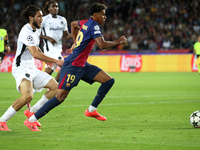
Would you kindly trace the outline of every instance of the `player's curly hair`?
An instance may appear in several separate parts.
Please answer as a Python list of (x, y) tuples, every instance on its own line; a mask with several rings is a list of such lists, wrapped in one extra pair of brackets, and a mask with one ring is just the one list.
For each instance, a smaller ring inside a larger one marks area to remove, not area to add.
[(104, 4), (98, 3), (94, 3), (90, 6), (89, 11), (89, 13), (92, 17), (93, 13), (101, 12), (102, 10), (106, 10), (107, 8)]
[(53, 0), (48, 1), (46, 2), (44, 7), (43, 8), (43, 12), (45, 15), (49, 14), (48, 8), (49, 8), (52, 3), (57, 3), (57, 1)]
[(29, 21), (29, 16), (34, 17), (38, 11), (42, 11), (40, 8), (34, 5), (29, 5), (26, 9), (22, 11), (21, 16), (25, 18), (28, 23)]

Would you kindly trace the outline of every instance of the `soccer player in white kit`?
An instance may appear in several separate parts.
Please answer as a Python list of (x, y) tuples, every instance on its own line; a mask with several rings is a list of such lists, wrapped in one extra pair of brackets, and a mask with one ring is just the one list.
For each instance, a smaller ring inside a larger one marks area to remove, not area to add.
[[(67, 22), (65, 18), (59, 15), (58, 14), (59, 8), (58, 3), (54, 0), (52, 0), (48, 2), (47, 1), (43, 9), (44, 13), (48, 14), (47, 15), (43, 17), (43, 21), (41, 26), (42, 32), (41, 36), (40, 36), (43, 40), (44, 45), (43, 50), (44, 50), (44, 54), (50, 57), (57, 59), (62, 59), (63, 61), (63, 57), (61, 53), (62, 51), (62, 39), (63, 37), (67, 39), (69, 39), (71, 36), (68, 31)], [(46, 72), (51, 75), (57, 67), (57, 65), (50, 67), (46, 66), (45, 71)], [(56, 81), (59, 81), (60, 71), (57, 74), (56, 78), (55, 76)]]
[[(42, 53), (39, 48), (40, 34), (41, 33), (40, 29), (43, 18), (42, 17), (42, 13), (41, 9), (34, 5), (30, 5), (22, 12), (22, 16), (29, 22), (23, 26), (18, 36), (17, 49), (12, 68), (12, 73), (16, 81), (17, 89), (21, 94), (21, 97), (15, 100), (11, 106), (7, 110), (0, 119), (0, 130), (7, 131), (11, 131), (7, 126), (7, 121), (12, 117), (25, 105), (33, 99), (33, 89), (38, 90), (42, 88), (48, 88), (49, 90), (42, 97), (32, 108), (34, 112), (30, 112), (28, 108), (24, 113), (28, 118), (32, 115), (50, 99), (56, 94), (57, 88), (57, 82), (50, 75), (45, 72), (38, 70), (34, 64), (34, 58), (47, 62), (48, 64), (52, 63), (56, 63), (58, 65), (62, 65), (64, 61), (62, 60), (54, 59), (47, 56)], [(38, 121), (37, 126), (41, 126)], [(26, 122), (23, 123), (26, 124)]]

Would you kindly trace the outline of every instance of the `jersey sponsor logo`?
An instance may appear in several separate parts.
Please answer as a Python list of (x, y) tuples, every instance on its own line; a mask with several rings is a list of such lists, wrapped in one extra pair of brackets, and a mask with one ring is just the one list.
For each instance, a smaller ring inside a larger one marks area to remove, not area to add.
[(101, 34), (101, 31), (94, 31), (94, 34)]
[(33, 41), (33, 37), (30, 35), (28, 36), (27, 37), (27, 41), (32, 42)]
[(55, 31), (59, 31), (57, 30), (63, 31), (65, 29), (58, 27), (56, 28), (49, 28), (50, 32), (51, 30)]
[(94, 28), (94, 30), (100, 30), (100, 27), (97, 25), (95, 25)]
[(120, 68), (121, 72), (139, 72), (141, 70), (142, 64), (142, 59), (141, 55), (122, 55), (120, 61)]

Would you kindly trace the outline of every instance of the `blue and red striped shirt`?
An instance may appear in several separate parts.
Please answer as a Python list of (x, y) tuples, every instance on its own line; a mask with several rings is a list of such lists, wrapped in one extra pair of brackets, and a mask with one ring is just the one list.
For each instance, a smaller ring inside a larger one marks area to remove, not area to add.
[(75, 45), (75, 47), (73, 51), (73, 54), (70, 54), (67, 58), (66, 56), (65, 61), (67, 61), (71, 63), (71, 65), (75, 66), (84, 67), (90, 53), (95, 43), (95, 39), (98, 37), (102, 36), (100, 29), (100, 25), (91, 18), (87, 20), (80, 20), (78, 23), (80, 27), (78, 34), (76, 38)]

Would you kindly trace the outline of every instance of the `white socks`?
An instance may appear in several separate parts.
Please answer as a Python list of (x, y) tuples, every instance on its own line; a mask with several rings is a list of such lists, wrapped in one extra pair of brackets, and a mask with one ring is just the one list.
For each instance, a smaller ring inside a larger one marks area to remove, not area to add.
[(16, 111), (15, 110), (12, 106), (11, 106), (10, 106), (0, 119), (0, 122), (6, 122), (18, 112)]
[(91, 105), (90, 105), (88, 109), (89, 112), (95, 112), (93, 111), (97, 110), (97, 108)]
[(33, 94), (35, 94), (37, 92), (34, 88), (33, 90)]
[(33, 112), (34, 113), (38, 111), (48, 100), (44, 94), (41, 99), (33, 106), (30, 108), (30, 112)]
[[(11, 106), (10, 106), (0, 119), (0, 122), (6, 122), (18, 112), (16, 111), (15, 110), (12, 106)], [(30, 112), (37, 112), (48, 100), (44, 94), (41, 99), (33, 106), (30, 108)], [(38, 119), (34, 118), (32, 119), (36, 120)]]
[(28, 120), (31, 122), (36, 122), (37, 120), (38, 119), (34, 116), (36, 115), (32, 115)]

